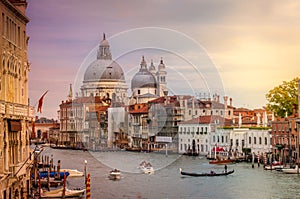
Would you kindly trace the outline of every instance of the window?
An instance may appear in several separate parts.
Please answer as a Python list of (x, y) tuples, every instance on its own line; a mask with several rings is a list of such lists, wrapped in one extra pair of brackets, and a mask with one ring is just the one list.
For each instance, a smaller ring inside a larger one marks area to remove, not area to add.
[(236, 139), (236, 146), (239, 146), (239, 141), (240, 140)]
[(140, 90), (138, 90), (138, 94), (141, 94)]
[(189, 109), (189, 115), (193, 114), (192, 113), (191, 109), (190, 111)]
[(265, 145), (267, 145), (267, 138), (265, 136)]
[(262, 143), (262, 139), (263, 138), (259, 137), (259, 142), (260, 146)]
[(221, 140), (223, 144), (224, 142), (224, 136), (221, 136)]
[(249, 137), (249, 138), (248, 141), (249, 139), (249, 144), (251, 144), (251, 137)]
[(213, 142), (215, 142), (215, 136), (213, 136)]
[(254, 137), (254, 144), (256, 144), (256, 137)]

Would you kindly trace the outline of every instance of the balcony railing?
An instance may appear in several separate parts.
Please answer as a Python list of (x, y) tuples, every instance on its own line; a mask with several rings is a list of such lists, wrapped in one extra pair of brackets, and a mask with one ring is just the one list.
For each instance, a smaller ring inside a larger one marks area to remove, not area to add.
[(2, 101), (0, 101), (0, 114), (9, 115), (19, 116), (30, 117), (34, 117), (34, 107), (29, 106), (21, 104), (13, 103)]

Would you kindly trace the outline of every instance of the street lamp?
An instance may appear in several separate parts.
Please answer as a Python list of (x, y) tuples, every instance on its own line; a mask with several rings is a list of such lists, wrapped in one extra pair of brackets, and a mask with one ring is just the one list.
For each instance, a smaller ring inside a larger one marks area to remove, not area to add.
[(87, 175), (86, 168), (87, 164), (87, 160), (85, 160), (84, 163), (84, 169), (85, 181), (85, 185), (87, 180), (87, 176), (86, 173)]

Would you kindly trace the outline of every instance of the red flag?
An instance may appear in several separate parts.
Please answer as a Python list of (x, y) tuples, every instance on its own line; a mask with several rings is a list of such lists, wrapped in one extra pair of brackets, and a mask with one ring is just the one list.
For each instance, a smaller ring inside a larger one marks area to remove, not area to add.
[(32, 139), (36, 138), (35, 133), (35, 123), (36, 122), (32, 121), (32, 131), (31, 138), (34, 138)]
[(44, 97), (47, 93), (49, 91), (47, 90), (41, 97), (38, 102), (38, 106), (37, 111), (38, 112), (42, 113), (42, 108)]

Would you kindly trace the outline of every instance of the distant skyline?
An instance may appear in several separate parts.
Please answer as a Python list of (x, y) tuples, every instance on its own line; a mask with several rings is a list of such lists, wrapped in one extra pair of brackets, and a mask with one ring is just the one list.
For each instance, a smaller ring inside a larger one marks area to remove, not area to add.
[[(46, 90), (50, 90), (44, 99), (42, 114), (37, 113), (38, 116), (57, 119), (57, 111), (62, 100), (66, 100), (69, 89), (69, 84), (77, 81), (77, 75), (90, 52), (97, 48), (104, 32), (110, 42), (113, 56), (119, 62), (122, 67), (128, 68), (128, 77), (138, 71), (142, 53), (145, 55), (149, 67), (152, 58), (156, 65), (162, 56), (167, 66), (181, 75), (181, 80), (177, 86), (175, 80), (170, 86), (177, 88), (182, 86), (181, 82), (190, 76), (187, 71), (178, 73), (180, 69), (186, 68), (188, 64), (181, 58), (175, 58), (173, 51), (183, 52), (184, 57), (198, 57), (199, 53), (188, 51), (194, 48), (182, 48), (183, 42), (176, 39), (154, 41), (158, 46), (170, 42), (168, 51), (143, 49), (118, 57), (121, 46), (129, 46), (137, 41), (124, 40), (118, 45), (113, 42), (123, 37), (120, 33), (148, 27), (170, 31), (187, 37), (187, 41), (193, 41), (203, 48), (203, 52), (207, 53), (212, 63), (196, 66), (201, 68), (208, 65), (217, 70), (224, 88), (225, 95), (233, 98), (233, 105), (237, 107), (260, 108), (266, 104), (265, 95), (269, 90), (285, 81), (289, 81), (300, 75), (300, 59), (299, 55), (300, 45), (300, 1), (234, 1), (230, 0), (220, 1), (168, 1), (126, 1), (92, 0), (87, 1), (75, 0), (28, 0), (27, 15), (30, 19), (26, 32), (30, 36), (28, 53), (31, 70), (29, 74), (29, 92), (30, 104), (36, 108), (38, 100)], [(174, 94), (186, 94), (178, 90)], [(205, 75), (206, 68), (205, 71), (200, 71)], [(131, 79), (126, 79), (128, 83)]]

